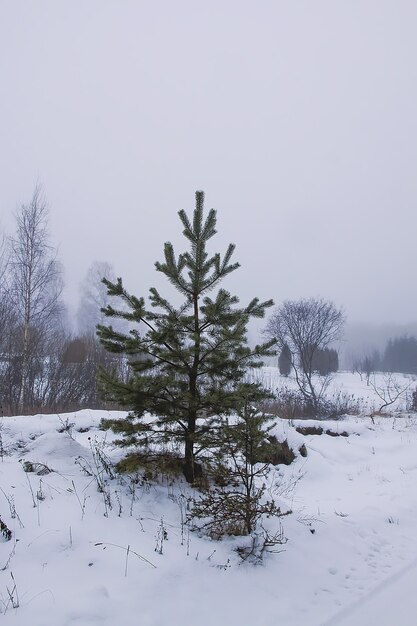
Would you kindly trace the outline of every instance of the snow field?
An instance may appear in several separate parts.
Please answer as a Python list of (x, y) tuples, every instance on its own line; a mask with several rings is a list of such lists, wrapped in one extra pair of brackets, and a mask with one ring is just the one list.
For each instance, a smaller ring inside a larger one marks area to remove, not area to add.
[[(93, 624), (135, 626), (175, 626), (227, 624), (231, 626), (302, 626), (361, 626), (378, 619), (379, 626), (396, 623), (402, 626), (416, 626), (417, 599), (413, 589), (417, 564), (417, 415), (399, 413), (392, 417), (347, 416), (338, 421), (326, 421), (325, 427), (336, 432), (347, 431), (350, 436), (302, 435), (295, 430), (296, 426), (318, 424), (313, 420), (298, 422), (278, 420), (275, 432), (280, 441), (286, 437), (295, 450), (304, 442), (308, 452), (306, 459), (299, 456), (291, 466), (277, 466), (270, 473), (270, 486), (282, 507), (291, 509), (293, 514), (264, 522), (273, 531), (282, 524), (287, 541), (280, 554), (268, 555), (261, 567), (243, 564), (233, 548), (244, 543), (244, 538), (230, 538), (217, 542), (197, 535), (181, 525), (180, 500), (193, 491), (181, 480), (143, 486), (108, 478), (106, 486), (113, 507), (109, 508), (93, 477), (85, 474), (75, 459), (82, 456), (84, 466), (94, 465), (90, 443), (107, 439), (106, 453), (115, 461), (122, 456), (122, 450), (111, 447), (112, 435), (97, 428), (105, 412), (84, 410), (73, 414), (2, 418), (1, 437), (5, 453), (0, 461), (0, 516), (14, 534), (10, 542), (0, 537), (0, 621), (7, 626), (89, 626)], [(339, 374), (331, 384), (347, 390), (357, 389), (371, 405), (370, 391), (357, 375)], [(23, 470), (23, 461), (45, 465), (55, 471), (42, 475)], [(70, 432), (58, 432), (66, 422), (75, 422)], [(266, 368), (272, 378), (279, 380), (273, 368)]]

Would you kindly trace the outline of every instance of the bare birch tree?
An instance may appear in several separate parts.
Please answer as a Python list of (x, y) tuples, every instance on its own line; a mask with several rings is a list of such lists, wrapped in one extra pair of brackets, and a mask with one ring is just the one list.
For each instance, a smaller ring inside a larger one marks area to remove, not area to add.
[(7, 241), (5, 235), (0, 235), (0, 416), (8, 406), (8, 381), (10, 370), (10, 339), (12, 335), (13, 318), (8, 291), (7, 274), (8, 260), (7, 251)]
[(9, 308), (9, 299), (7, 293), (7, 278), (6, 274), (8, 262), (7, 257), (7, 241), (3, 233), (0, 237), (0, 348), (1, 352), (2, 342), (6, 328), (6, 321), (8, 317)]
[(48, 210), (41, 187), (36, 185), (30, 204), (23, 204), (16, 214), (16, 231), (14, 237), (10, 237), (10, 258), (9, 265), (11, 302), (18, 322), (20, 340), (18, 348), (20, 365), (17, 408), (22, 412), (30, 399), (30, 389), (34, 387), (33, 357), (42, 353), (42, 346), (47, 336), (55, 328), (63, 310), (63, 306), (60, 298), (63, 286), (61, 265), (57, 262), (57, 253), (49, 242), (48, 223)]

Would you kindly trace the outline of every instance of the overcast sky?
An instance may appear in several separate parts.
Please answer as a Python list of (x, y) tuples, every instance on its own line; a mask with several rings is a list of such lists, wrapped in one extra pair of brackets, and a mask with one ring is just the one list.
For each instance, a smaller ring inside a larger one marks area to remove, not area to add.
[(177, 210), (193, 211), (195, 189), (206, 191), (206, 207), (218, 209), (218, 235), (211, 240), (211, 251), (223, 250), (230, 241), (236, 243), (235, 259), (243, 266), (223, 284), (246, 301), (255, 296), (281, 301), (313, 296), (325, 297), (344, 307), (350, 321), (408, 323), (417, 320), (416, 258), (417, 190), (417, 2), (413, 0), (163, 0), (0, 0), (0, 228), (10, 232), (16, 207), (29, 200), (38, 179), (42, 184), (50, 206), (50, 233), (64, 265), (68, 298), (75, 302), (79, 284), (93, 260), (109, 261), (131, 292), (145, 296), (150, 285), (163, 286), (152, 265), (162, 258), (163, 241), (171, 240), (181, 252), (183, 244)]

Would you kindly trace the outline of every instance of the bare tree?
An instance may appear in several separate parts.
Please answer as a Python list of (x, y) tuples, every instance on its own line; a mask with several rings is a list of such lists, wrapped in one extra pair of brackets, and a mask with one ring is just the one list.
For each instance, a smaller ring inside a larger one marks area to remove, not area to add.
[(108, 262), (102, 261), (95, 261), (89, 268), (83, 281), (80, 286), (80, 302), (77, 314), (78, 328), (80, 333), (85, 334), (95, 334), (97, 324), (104, 324), (105, 315), (101, 310), (106, 308), (110, 303), (110, 299), (107, 288), (103, 282), (103, 277), (112, 282), (116, 282), (116, 276), (112, 266)]
[[(83, 372), (84, 381), (89, 381), (86, 390), (84, 403), (88, 402), (88, 406), (98, 407), (103, 405), (97, 379), (97, 368), (102, 367), (117, 372), (123, 381), (126, 376), (127, 361), (123, 355), (109, 354), (96, 338), (96, 328), (98, 324), (103, 324), (105, 319), (103, 311), (110, 305), (111, 299), (103, 279), (114, 282), (117, 280), (114, 270), (111, 264), (105, 261), (95, 261), (90, 266), (80, 286), (80, 301), (77, 316), (79, 336), (75, 337), (69, 346), (64, 358), (68, 363), (67, 369), (74, 366), (73, 361), (78, 359), (74, 352), (83, 352), (83, 358), (77, 362), (76, 367)], [(119, 332), (127, 332), (128, 324), (124, 319), (114, 319), (113, 328)]]
[(48, 224), (48, 210), (41, 187), (37, 185), (29, 204), (22, 204), (16, 215), (16, 233), (10, 240), (10, 259), (9, 264), (10, 298), (17, 319), (19, 334), (19, 344), (15, 349), (19, 354), (19, 372), (17, 408), (22, 412), (28, 403), (31, 389), (33, 390), (36, 376), (34, 358), (42, 355), (42, 348), (46, 339), (56, 327), (63, 311), (63, 306), (60, 298), (63, 284), (61, 267), (56, 258), (56, 252), (49, 243)]
[(100, 360), (105, 365), (111, 367), (112, 363), (93, 335), (73, 338), (68, 336), (57, 334), (54, 344), (49, 345), (48, 357), (39, 369), (38, 384), (38, 400), (41, 405), (56, 410), (74, 410), (85, 407), (96, 408), (103, 406), (97, 386), (96, 375), (96, 370)]
[(8, 408), (8, 402), (7, 383), (10, 369), (9, 350), (10, 339), (12, 335), (13, 321), (13, 315), (8, 292), (7, 274), (8, 262), (8, 250), (6, 237), (3, 235), (0, 236), (0, 416)]
[(374, 349), (371, 354), (371, 352), (366, 353), (363, 357), (354, 361), (353, 366), (354, 372), (358, 372), (361, 379), (365, 376), (366, 382), (368, 387), (370, 384), (370, 375), (381, 369), (382, 361), (381, 356), (378, 350)]
[(385, 409), (398, 401), (405, 400), (406, 398), (407, 392), (412, 384), (412, 381), (406, 382), (402, 382), (391, 372), (385, 372), (381, 379), (377, 380), (375, 375), (370, 379), (368, 383), (382, 403), (381, 403), (376, 412), (381, 413)]
[(8, 262), (7, 255), (7, 242), (5, 237), (2, 233), (0, 236), (0, 349), (1, 351), (2, 341), (4, 337), (6, 328), (6, 322), (10, 308), (9, 303), (9, 299), (7, 293), (7, 285), (6, 274)]
[(310, 298), (297, 301), (286, 301), (273, 312), (264, 331), (267, 337), (275, 339), (281, 349), (286, 345), (288, 346), (292, 370), (299, 389), (305, 401), (310, 408), (313, 414), (318, 414), (319, 404), (329, 380), (328, 376), (318, 376), (316, 385), (313, 377), (317, 354), (341, 337), (345, 321), (342, 310), (337, 308), (332, 302), (321, 299)]
[(7, 264), (7, 241), (5, 235), (1, 233), (0, 238), (0, 290), (4, 291), (3, 290), (5, 283), (5, 279)]

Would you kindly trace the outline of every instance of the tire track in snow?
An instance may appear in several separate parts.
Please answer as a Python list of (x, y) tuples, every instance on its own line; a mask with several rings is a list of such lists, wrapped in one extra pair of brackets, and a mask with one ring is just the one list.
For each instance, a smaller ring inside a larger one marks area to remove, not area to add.
[[(382, 581), (373, 589), (355, 602), (341, 611), (325, 622), (322, 622), (320, 626), (366, 626), (377, 618), (379, 626), (392, 626), (393, 622), (401, 623), (401, 626), (415, 626), (416, 622), (417, 598), (413, 596), (413, 608), (408, 612), (408, 616), (402, 616), (400, 622), (398, 614), (399, 607), (397, 601), (392, 608), (392, 612), (387, 613), (385, 607), (381, 607), (381, 599), (387, 603), (387, 592), (391, 591), (395, 591), (395, 587), (398, 583), (402, 584), (409, 574), (413, 573), (411, 584), (413, 589), (415, 588), (415, 581), (417, 578), (417, 557), (393, 574)], [(403, 585), (402, 592), (407, 591), (407, 585)], [(403, 621), (407, 619), (410, 621)]]

